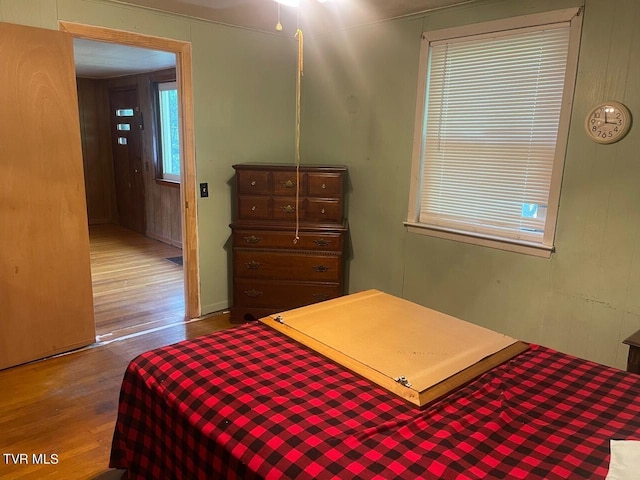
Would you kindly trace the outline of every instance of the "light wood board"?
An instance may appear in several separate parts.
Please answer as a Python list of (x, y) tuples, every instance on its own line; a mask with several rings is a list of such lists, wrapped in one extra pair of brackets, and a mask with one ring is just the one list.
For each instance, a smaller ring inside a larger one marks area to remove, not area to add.
[[(526, 344), (504, 335), (374, 289), (284, 312), (260, 319), (266, 324), (413, 403), (421, 407), (529, 348)], [(404, 376), (411, 386), (404, 385), (396, 380)]]

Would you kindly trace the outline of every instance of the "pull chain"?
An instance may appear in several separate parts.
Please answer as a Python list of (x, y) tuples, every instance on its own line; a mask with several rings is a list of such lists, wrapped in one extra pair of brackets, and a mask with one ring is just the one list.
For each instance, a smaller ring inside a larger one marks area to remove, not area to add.
[[(303, 55), (304, 57), (303, 33), (300, 27), (300, 12), (298, 8), (296, 16), (297, 29), (294, 37), (298, 43), (297, 69), (296, 76), (296, 107), (295, 120), (296, 124), (295, 129), (295, 161), (296, 183), (295, 208), (295, 235), (293, 241), (295, 245), (299, 239), (299, 230), (300, 226), (299, 209), (300, 197), (299, 199), (300, 177), (300, 144), (301, 122), (301, 78), (303, 74)], [(276, 26), (276, 31), (282, 31), (283, 27), (280, 21), (280, 4), (278, 1), (278, 20)]]
[(295, 244), (299, 241), (299, 199), (300, 177), (300, 152), (301, 98), (301, 80), (303, 73), (303, 56), (304, 58), (303, 32), (299, 27), (296, 32), (295, 37), (298, 41), (297, 75), (296, 82), (296, 119), (295, 142), (296, 186), (296, 221), (295, 236), (293, 242)]
[(277, 6), (277, 22), (276, 27), (275, 27), (277, 31), (282, 31), (283, 27), (280, 20), (280, 3), (278, 3)]

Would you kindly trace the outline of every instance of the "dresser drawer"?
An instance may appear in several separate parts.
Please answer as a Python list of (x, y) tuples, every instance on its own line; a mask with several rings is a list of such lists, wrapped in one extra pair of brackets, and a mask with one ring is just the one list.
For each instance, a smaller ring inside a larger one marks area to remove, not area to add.
[(237, 277), (245, 278), (274, 279), (286, 279), (298, 281), (340, 282), (342, 276), (341, 265), (341, 255), (313, 255), (302, 253), (294, 253), (286, 251), (276, 252), (253, 250), (234, 249), (234, 271)]
[[(291, 196), (295, 197), (296, 191), (296, 187), (298, 184), (298, 179), (295, 170), (291, 171), (273, 171), (274, 187), (273, 193), (276, 195), (287, 196)], [(299, 194), (303, 196), (305, 189), (304, 180), (304, 176), (301, 172), (300, 177), (300, 185)]]
[(343, 187), (343, 176), (337, 173), (308, 173), (308, 195), (311, 196), (326, 197), (341, 196)]
[(303, 217), (306, 221), (337, 223), (342, 222), (342, 202), (338, 199), (329, 199), (307, 198), (305, 204), (305, 213)]
[(301, 197), (297, 203), (295, 197), (273, 197), (273, 219), (275, 220), (296, 221), (296, 210), (301, 220), (304, 216), (304, 209), (305, 201)]
[(241, 219), (246, 219), (250, 220), (255, 219), (269, 219), (272, 217), (271, 212), (271, 198), (267, 196), (254, 196), (242, 195), (238, 197), (238, 217)]
[(238, 306), (254, 308), (272, 308), (276, 311), (281, 311), (338, 297), (342, 294), (340, 285), (336, 283), (312, 283), (260, 280), (236, 279), (234, 283), (234, 307)]
[(234, 230), (233, 235), (233, 247), (240, 247), (273, 248), (336, 251), (342, 251), (344, 242), (344, 235), (340, 233), (319, 233), (299, 232), (298, 237), (298, 241), (294, 243), (295, 235), (294, 231), (286, 231), (278, 232), (274, 231), (248, 230)]
[(236, 172), (237, 178), (238, 194), (270, 194), (270, 174), (268, 171), (252, 170), (242, 170)]

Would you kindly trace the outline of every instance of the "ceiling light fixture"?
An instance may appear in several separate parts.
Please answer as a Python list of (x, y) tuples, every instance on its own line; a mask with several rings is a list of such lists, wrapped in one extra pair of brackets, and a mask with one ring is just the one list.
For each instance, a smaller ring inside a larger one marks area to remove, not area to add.
[(280, 4), (291, 7), (298, 7), (299, 5), (299, 0), (274, 0), (279, 4)]
[[(275, 2), (280, 4), (283, 5), (291, 7), (296, 7), (300, 6), (300, 0), (274, 0)], [(324, 3), (330, 1), (328, 0), (316, 0), (320, 3)]]

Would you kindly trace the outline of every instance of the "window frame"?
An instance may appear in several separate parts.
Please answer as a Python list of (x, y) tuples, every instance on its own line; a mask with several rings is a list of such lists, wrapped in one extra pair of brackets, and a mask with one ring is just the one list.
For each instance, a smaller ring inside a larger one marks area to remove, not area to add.
[[(171, 186), (179, 186), (181, 182), (182, 172), (182, 158), (180, 161), (180, 167), (181, 171), (180, 175), (170, 174), (165, 173), (163, 160), (161, 112), (159, 94), (161, 84), (174, 83), (179, 97), (180, 93), (179, 86), (176, 79), (175, 73), (170, 74), (158, 74), (150, 78), (150, 91), (152, 99), (153, 130), (153, 138), (155, 173), (156, 182)], [(180, 122), (179, 117), (179, 124), (180, 134), (182, 134)], [(180, 141), (180, 148), (182, 153), (182, 141)], [(178, 97), (178, 108), (180, 107)]]
[[(419, 71), (410, 184), (409, 204), (407, 218), (404, 223), (408, 232), (448, 239), (462, 242), (548, 258), (554, 250), (555, 232), (564, 164), (568, 140), (569, 128), (577, 73), (582, 17), (580, 8), (565, 9), (474, 24), (426, 32), (422, 34), (419, 64)], [(570, 30), (567, 63), (554, 160), (552, 170), (547, 216), (543, 238), (541, 243), (504, 238), (419, 223), (423, 161), (425, 149), (425, 122), (428, 74), (428, 54), (431, 43), (482, 35), (487, 35), (540, 26), (563, 24), (567, 24)]]

